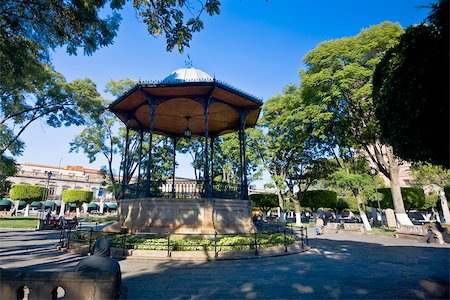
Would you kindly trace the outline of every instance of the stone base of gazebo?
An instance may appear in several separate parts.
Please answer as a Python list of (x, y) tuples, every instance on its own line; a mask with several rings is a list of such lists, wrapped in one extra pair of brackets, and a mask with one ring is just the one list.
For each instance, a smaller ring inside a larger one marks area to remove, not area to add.
[(236, 233), (247, 233), (254, 232), (255, 228), (252, 222), (251, 215), (252, 206), (250, 200), (237, 200), (212, 198), (202, 199), (155, 198), (141, 198), (139, 199), (124, 199), (120, 201), (121, 213), (121, 221), (123, 221), (123, 227), (127, 228), (131, 233), (170, 233), (193, 234)]

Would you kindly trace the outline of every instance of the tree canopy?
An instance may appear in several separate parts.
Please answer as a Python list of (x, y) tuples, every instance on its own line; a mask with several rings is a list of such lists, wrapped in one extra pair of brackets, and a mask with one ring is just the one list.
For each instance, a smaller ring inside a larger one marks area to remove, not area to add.
[(391, 187), (395, 193), (396, 213), (405, 213), (400, 192), (400, 186), (394, 181), (398, 176), (398, 161), (391, 154), (389, 146), (380, 143), (376, 118), (373, 111), (372, 86), (372, 77), (374, 69), (387, 49), (397, 44), (399, 36), (403, 33), (403, 29), (397, 24), (387, 21), (363, 30), (355, 36), (324, 42), (308, 53), (304, 59), (306, 67), (301, 73), (301, 91), (304, 101), (321, 107), (320, 119), (317, 119), (318, 124), (315, 134), (320, 141), (319, 143), (325, 157), (334, 157), (335, 161), (343, 171), (334, 174), (341, 177), (341, 182), (346, 182), (354, 195), (363, 221), (366, 229), (370, 231), (370, 225), (366, 217), (361, 196), (361, 182), (367, 181), (368, 167), (361, 166), (361, 162), (368, 158), (378, 170), (391, 180)]
[(35, 120), (43, 118), (49, 126), (58, 127), (62, 125), (67, 126), (73, 124), (79, 125), (84, 123), (83, 112), (87, 111), (91, 114), (101, 112), (103, 108), (92, 82), (86, 79), (67, 82), (62, 75), (56, 72), (51, 64), (51, 52), (59, 47), (65, 47), (67, 54), (76, 55), (81, 48), (86, 55), (90, 55), (100, 48), (111, 45), (116, 37), (121, 19), (120, 12), (129, 1), (147, 26), (148, 32), (152, 35), (164, 35), (167, 42), (167, 50), (171, 51), (176, 46), (181, 53), (188, 46), (194, 32), (200, 31), (204, 26), (201, 17), (204, 12), (211, 16), (220, 13), (220, 2), (216, 0), (189, 1), (181, 0), (164, 0), (158, 1), (136, 0), (132, 1), (120, 0), (100, 0), (96, 1), (84, 0), (36, 0), (32, 1), (14, 0), (0, 1), (0, 96), (1, 100), (0, 111), (0, 157), (8, 151), (12, 156), (22, 155), (24, 144), (19, 138), (23, 131)]
[(270, 209), (278, 206), (278, 202), (277, 195), (275, 194), (251, 194), (249, 197), (253, 204), (254, 209), (255, 207), (259, 208), (264, 212), (268, 212)]
[(93, 193), (92, 191), (80, 190), (75, 190), (67, 189), (63, 191), (62, 195), (62, 199), (64, 203), (75, 203), (77, 206), (83, 203), (89, 203), (91, 202), (93, 197)]
[[(425, 200), (425, 195), (423, 189), (419, 188), (407, 188), (405, 187), (400, 189), (404, 200), (405, 208), (407, 210), (419, 209), (423, 209), (426, 203)], [(393, 203), (392, 196), (388, 188), (381, 188), (377, 190), (382, 196), (380, 200), (380, 204), (382, 208), (393, 208)], [(376, 201), (371, 201), (370, 203), (373, 207), (377, 207)]]
[(301, 201), (302, 206), (311, 208), (314, 212), (319, 208), (330, 208), (335, 209), (337, 202), (337, 196), (336, 192), (328, 190), (311, 190), (305, 192), (303, 197)]
[(10, 191), (10, 198), (13, 200), (23, 200), (30, 204), (34, 201), (41, 201), (45, 192), (46, 192), (46, 188), (42, 186), (37, 186), (25, 184), (15, 184), (17, 185), (13, 185)]
[(449, 24), (449, 9), (448, 0), (441, 0), (432, 6), (432, 12), (425, 23), (409, 27), (401, 37), (399, 44), (389, 50), (378, 65), (374, 74), (373, 83), (373, 93), (376, 114), (381, 128), (383, 139), (393, 147), (396, 154), (409, 161), (425, 161), (450, 168), (449, 141)]

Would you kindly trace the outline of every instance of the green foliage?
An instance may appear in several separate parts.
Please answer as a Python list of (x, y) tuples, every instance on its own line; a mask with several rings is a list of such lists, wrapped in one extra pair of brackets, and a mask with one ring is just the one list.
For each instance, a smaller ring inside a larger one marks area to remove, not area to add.
[[(334, 157), (342, 172), (334, 174), (333, 180), (340, 186), (347, 185), (357, 201), (359, 210), (363, 209), (363, 196), (368, 193), (368, 189), (370, 178), (364, 169), (358, 154), (364, 151), (364, 155), (373, 162), (382, 173), (389, 177), (391, 173), (391, 166), (383, 156), (374, 153), (387, 153), (386, 145), (380, 144), (378, 123), (373, 109), (372, 86), (372, 77), (374, 69), (387, 50), (397, 44), (399, 36), (404, 32), (398, 23), (384, 22), (363, 30), (355, 36), (324, 42), (307, 54), (304, 60), (307, 69), (301, 70), (301, 94), (306, 102), (321, 107), (320, 117), (315, 135), (319, 140), (319, 147), (327, 157)], [(399, 211), (403, 210), (401, 199), (395, 199), (396, 207)]]
[[(200, 236), (190, 236), (182, 237), (172, 236), (170, 242), (170, 251), (214, 251), (214, 239), (205, 239)], [(217, 250), (222, 251), (239, 250), (254, 249), (255, 238), (253, 234), (243, 234), (245, 235), (229, 236), (217, 236)], [(166, 237), (150, 236), (137, 236), (126, 236), (126, 242), (128, 246), (134, 249), (159, 250), (167, 250), (168, 241)], [(258, 234), (257, 237), (258, 248), (265, 248), (284, 245), (285, 243), (288, 245), (292, 244), (297, 240), (293, 234), (274, 233), (272, 234)], [(113, 247), (123, 247), (124, 238), (123, 235), (112, 235), (107, 237), (109, 238)]]
[[(56, 48), (65, 46), (67, 53), (75, 56), (81, 47), (86, 55), (92, 55), (98, 49), (112, 44), (118, 30), (121, 19), (119, 12), (128, 1), (120, 0), (81, 1), (37, 0), (33, 1), (7, 0), (0, 2), (0, 104), (0, 156), (7, 152), (15, 157), (23, 152), (24, 144), (19, 138), (22, 133), (34, 120), (43, 119), (48, 125), (56, 127), (73, 124), (78, 125), (85, 123), (83, 114), (87, 112), (89, 115), (101, 112), (103, 108), (94, 84), (88, 80), (78, 80), (68, 83), (61, 74), (56, 72), (51, 64), (51, 54)], [(216, 0), (204, 0), (195, 2), (180, 0), (165, 0), (157, 1), (135, 0), (130, 1), (152, 35), (164, 35), (167, 43), (167, 50), (171, 51), (176, 46), (181, 53), (188, 46), (193, 33), (203, 29), (203, 22), (200, 18), (203, 13), (213, 16), (220, 13), (220, 2)], [(109, 86), (111, 93), (120, 92), (113, 86)]]
[(85, 124), (85, 114), (96, 115), (102, 111), (103, 105), (102, 101), (94, 83), (88, 79), (67, 82), (61, 74), (57, 73), (47, 67), (44, 73), (38, 78), (32, 78), (30, 83), (30, 88), (26, 90), (20, 89), (23, 87), (11, 87), (11, 90), (2, 90), (5, 88), (0, 82), (0, 95), (1, 99), (0, 110), (0, 155), (2, 155), (7, 151), (13, 155), (20, 155), (23, 150), (24, 144), (20, 139), (21, 133), (33, 122), (39, 119), (45, 121), (49, 126), (56, 127)]
[(376, 115), (382, 130), (382, 135), (385, 140), (394, 147), (395, 153), (404, 159), (411, 161), (424, 161), (450, 168), (449, 154), (449, 91), (448, 87), (449, 79), (449, 32), (448, 13), (449, 9), (448, 0), (441, 0), (432, 6), (432, 11), (426, 24), (420, 24), (409, 27), (401, 37), (398, 45), (389, 50), (378, 65), (374, 74), (373, 83), (373, 93)]
[(278, 206), (278, 198), (276, 194), (253, 194), (249, 196), (250, 199), (253, 203), (253, 207), (257, 207), (264, 211), (265, 212), (269, 211), (270, 209)]
[(358, 207), (354, 197), (348, 196), (342, 196), (337, 198), (336, 209), (341, 210), (358, 211)]
[(63, 191), (62, 195), (62, 199), (64, 203), (74, 203), (78, 205), (79, 205), (83, 203), (89, 203), (91, 202), (93, 197), (93, 193), (92, 191), (80, 190), (74, 190), (68, 189)]
[(34, 201), (38, 201), (42, 200), (42, 198), (47, 189), (44, 187), (25, 184), (15, 184), (17, 185), (13, 185), (10, 191), (10, 198), (13, 200), (23, 200), (30, 204)]
[[(404, 201), (405, 209), (408, 210), (419, 209), (423, 209), (426, 203), (425, 200), (425, 195), (423, 189), (419, 188), (401, 188), (401, 193)], [(382, 196), (380, 203), (382, 208), (393, 208), (393, 204), (391, 192), (389, 188), (381, 188), (377, 190)], [(371, 204), (373, 207), (377, 207), (377, 203), (373, 201)]]
[(335, 208), (337, 203), (337, 193), (333, 191), (327, 190), (313, 190), (305, 192), (300, 200), (301, 205), (304, 207), (308, 207), (315, 211), (319, 208)]
[(417, 186), (422, 187), (429, 185), (435, 184), (440, 187), (444, 187), (446, 185), (450, 183), (450, 169), (445, 169), (444, 167), (430, 164), (430, 163), (417, 162), (417, 163), (412, 164), (411, 169), (411, 173), (413, 180), (413, 184)]
[(430, 195), (425, 195), (425, 202), (422, 209), (426, 211), (430, 211), (433, 207), (434, 208), (440, 207), (440, 203), (439, 196), (440, 195), (434, 194)]
[[(294, 85), (288, 85), (282, 93), (268, 100), (263, 107), (263, 116), (258, 123), (263, 129), (256, 131), (251, 143), (251, 148), (258, 153), (265, 168), (270, 174), (277, 189), (280, 193), (286, 192), (298, 207), (298, 201), (294, 190), (305, 191), (318, 180), (327, 176), (329, 171), (327, 160), (323, 160), (317, 145), (317, 136), (320, 131), (320, 121), (324, 116), (321, 112), (323, 106), (305, 102), (298, 87)], [(279, 206), (284, 209), (283, 199), (279, 199)]]
[(17, 171), (17, 167), (14, 159), (1, 155), (0, 156), (0, 197), (4, 197), (2, 196), (10, 189), (11, 183), (7, 178), (15, 175)]
[(322, 43), (316, 48), (307, 54), (304, 60), (308, 70), (301, 70), (301, 77), (302, 95), (306, 101), (322, 106), (322, 117), (318, 133), (329, 146), (329, 151), (333, 151), (335, 145), (341, 146), (344, 157), (350, 151), (350, 147), (373, 142), (373, 138), (377, 133), (376, 122), (372, 107), (372, 88), (371, 83), (373, 71), (386, 50), (395, 45), (403, 31), (399, 25), (388, 22), (384, 22), (378, 25), (365, 29), (355, 36)]

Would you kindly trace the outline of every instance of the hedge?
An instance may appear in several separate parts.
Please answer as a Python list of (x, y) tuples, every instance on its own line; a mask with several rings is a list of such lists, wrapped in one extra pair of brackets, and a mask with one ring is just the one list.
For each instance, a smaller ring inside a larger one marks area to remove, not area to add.
[(93, 196), (93, 192), (92, 191), (80, 190), (76, 190), (68, 189), (63, 191), (62, 195), (62, 199), (64, 203), (74, 203), (78, 205), (84, 203), (90, 203), (92, 200)]
[(278, 198), (276, 194), (253, 194), (249, 196), (250, 199), (253, 203), (253, 207), (257, 207), (263, 210), (268, 210), (271, 208), (278, 207)]
[[(403, 199), (404, 205), (406, 210), (420, 209), (424, 208), (426, 203), (425, 198), (425, 194), (422, 188), (418, 188), (402, 187), (401, 192)], [(393, 203), (392, 196), (390, 188), (381, 188), (377, 191), (382, 194), (382, 199), (380, 199), (380, 204), (382, 208), (394, 208)], [(370, 201), (370, 204), (375, 207), (377, 207), (377, 201)]]
[(300, 199), (301, 206), (311, 208), (313, 211), (321, 207), (326, 208), (335, 208), (337, 203), (337, 193), (333, 191), (327, 190), (313, 190), (304, 192)]
[(48, 189), (42, 186), (37, 186), (26, 184), (16, 184), (18, 185), (13, 185), (10, 191), (10, 198), (13, 200), (23, 200), (27, 202), (29, 204), (33, 202), (34, 201), (41, 201), (45, 192)]

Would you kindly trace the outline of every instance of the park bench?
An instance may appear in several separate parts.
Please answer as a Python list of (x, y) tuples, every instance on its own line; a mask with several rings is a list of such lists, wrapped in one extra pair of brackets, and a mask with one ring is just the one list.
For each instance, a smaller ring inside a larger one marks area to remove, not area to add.
[[(349, 232), (355, 232), (364, 233), (364, 225), (360, 223), (343, 223), (343, 229), (341, 223), (330, 223), (329, 221), (325, 227), (325, 231), (328, 232), (334, 233), (338, 231), (340, 231)], [(337, 231), (339, 225), (339, 230), (338, 229)]]
[(48, 272), (28, 271), (9, 269), (0, 269), (0, 299), (63, 299), (68, 300), (72, 299), (77, 300), (92, 299), (90, 300), (114, 299), (115, 280), (114, 276), (102, 274), (90, 274), (88, 275), (75, 272)]

